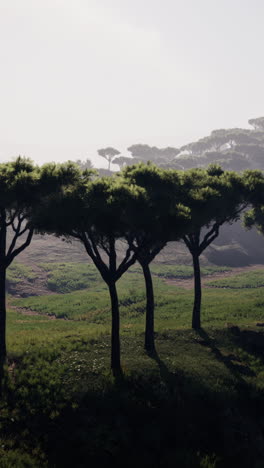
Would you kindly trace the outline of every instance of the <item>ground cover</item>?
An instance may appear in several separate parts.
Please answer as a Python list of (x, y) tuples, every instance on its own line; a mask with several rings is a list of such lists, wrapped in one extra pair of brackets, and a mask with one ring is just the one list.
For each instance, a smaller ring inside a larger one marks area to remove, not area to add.
[(157, 354), (149, 357), (144, 351), (144, 290), (141, 274), (136, 270), (123, 276), (118, 283), (120, 297), (122, 366), (124, 370), (124, 379), (115, 382), (109, 372), (110, 354), (110, 311), (108, 293), (100, 279), (91, 280), (91, 287), (80, 291), (19, 299), (9, 296), (8, 329), (9, 370), (6, 396), (1, 403), (0, 420), (0, 467), (77, 467), (101, 465), (161, 467), (260, 467), (264, 456), (264, 331), (263, 323), (264, 291), (262, 287), (251, 289), (246, 287), (237, 290), (213, 288), (204, 288), (202, 315), (203, 330), (196, 332), (190, 329), (193, 292), (165, 282), (161, 277), (154, 276), (156, 296), (156, 332)]
[(13, 262), (9, 267), (7, 270), (7, 286), (8, 288), (16, 285), (25, 281), (33, 282), (35, 280), (36, 276), (36, 275), (29, 266), (21, 263), (15, 262)]
[[(12, 305), (20, 308), (71, 320), (86, 320), (90, 323), (110, 324), (110, 313), (108, 292), (103, 281), (93, 282), (93, 287), (86, 290), (63, 294), (44, 295), (11, 300)], [(253, 324), (263, 319), (264, 293), (261, 288), (251, 289), (247, 288), (243, 289), (243, 297), (240, 290), (209, 288), (203, 288), (202, 322), (204, 326), (224, 326), (228, 323)], [(190, 326), (193, 296), (193, 292), (167, 283), (160, 278), (154, 277), (155, 298), (156, 306), (156, 327), (159, 331), (165, 328), (183, 327)], [(144, 287), (141, 274), (137, 273), (127, 273), (117, 284), (120, 300), (121, 325), (139, 328), (144, 325), (145, 299)]]
[(264, 287), (264, 268), (259, 270), (253, 271), (239, 274), (231, 277), (220, 279), (214, 280), (207, 283), (207, 285), (217, 288), (227, 288), (236, 289), (253, 288), (257, 288)]
[[(17, 287), (17, 293), (21, 292), (22, 288), (18, 288), (18, 284), (23, 286), (24, 295), (30, 295), (35, 294), (40, 295), (44, 293), (43, 287), (47, 292), (66, 293), (73, 291), (90, 288), (94, 288), (95, 284), (101, 281), (100, 275), (94, 265), (88, 263), (66, 262), (52, 262), (33, 264), (27, 264), (15, 262), (8, 269), (8, 286), (9, 290), (14, 292)], [(193, 270), (192, 266), (184, 265), (174, 265), (152, 264), (151, 269), (153, 275), (161, 278), (182, 279), (191, 279), (193, 276)], [(206, 277), (215, 273), (222, 273), (232, 271), (229, 267), (220, 267), (208, 266), (201, 269), (202, 275)], [(129, 270), (128, 274), (132, 274), (139, 273), (142, 277), (142, 271), (140, 265), (135, 265)], [(40, 280), (41, 282), (41, 291), (38, 290)]]

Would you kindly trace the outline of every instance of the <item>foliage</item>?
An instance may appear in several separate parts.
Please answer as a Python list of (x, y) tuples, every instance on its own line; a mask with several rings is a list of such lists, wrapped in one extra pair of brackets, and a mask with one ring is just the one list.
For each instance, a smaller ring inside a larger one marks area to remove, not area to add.
[(67, 263), (43, 263), (39, 266), (48, 273), (47, 285), (50, 290), (60, 293), (65, 293), (90, 287), (94, 287), (94, 283), (100, 281), (100, 276), (97, 270), (94, 265), (85, 264)]

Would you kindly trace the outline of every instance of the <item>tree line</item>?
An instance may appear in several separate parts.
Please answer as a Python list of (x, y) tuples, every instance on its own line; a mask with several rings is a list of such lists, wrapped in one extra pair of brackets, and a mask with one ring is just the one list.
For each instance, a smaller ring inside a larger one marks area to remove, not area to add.
[[(141, 162), (151, 161), (157, 165), (164, 168), (172, 168), (182, 170), (197, 167), (207, 167), (210, 163), (220, 164), (225, 170), (231, 170), (242, 171), (248, 169), (264, 169), (264, 117), (260, 117), (255, 119), (249, 119), (248, 124), (253, 128), (241, 128), (221, 129), (213, 130), (210, 135), (193, 142), (187, 144), (179, 148), (172, 147), (160, 148), (143, 144), (134, 144), (128, 147), (129, 156), (121, 155), (117, 149), (110, 147), (103, 148), (98, 150), (98, 154), (108, 161), (108, 173), (113, 165), (117, 165), (121, 169), (126, 166)], [(85, 162), (80, 164), (87, 164), (88, 160)]]
[[(249, 227), (255, 224), (264, 232), (264, 176), (261, 171), (251, 170), (240, 173), (224, 170), (220, 166), (212, 165), (207, 168), (197, 168), (184, 171), (161, 168), (153, 164), (140, 163), (125, 167), (122, 171), (111, 177), (100, 177), (91, 169), (82, 170), (78, 165), (70, 161), (64, 164), (49, 163), (39, 167), (28, 159), (19, 157), (14, 161), (0, 164), (0, 353), (0, 372), (2, 377), (7, 354), (6, 345), (6, 269), (19, 254), (30, 245), (34, 233), (51, 233), (61, 237), (77, 239), (84, 247), (108, 287), (111, 305), (111, 369), (115, 375), (122, 373), (120, 355), (120, 323), (118, 294), (116, 284), (123, 274), (137, 261), (141, 265), (146, 287), (146, 305), (145, 348), (148, 353), (155, 353), (154, 326), (154, 293), (150, 265), (156, 256), (169, 242), (183, 240), (193, 259), (194, 277), (194, 300), (192, 318), (192, 327), (198, 330), (201, 326), (201, 303), (202, 295), (199, 257), (202, 252), (216, 239), (223, 224), (234, 222), (246, 212), (246, 223)], [(121, 241), (123, 248), (119, 248)]]

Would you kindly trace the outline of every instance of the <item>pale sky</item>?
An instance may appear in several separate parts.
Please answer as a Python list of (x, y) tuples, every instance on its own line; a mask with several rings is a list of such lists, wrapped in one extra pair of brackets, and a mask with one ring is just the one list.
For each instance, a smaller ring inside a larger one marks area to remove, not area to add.
[(248, 119), (264, 115), (264, 64), (263, 55), (264, 33), (264, 0), (0, 0), (0, 161), (22, 154), (30, 157), (39, 163), (89, 157), (97, 165), (104, 161), (95, 155), (98, 148), (113, 146), (124, 153), (129, 145), (139, 143), (160, 146), (180, 146), (204, 136), (216, 128), (247, 127)]

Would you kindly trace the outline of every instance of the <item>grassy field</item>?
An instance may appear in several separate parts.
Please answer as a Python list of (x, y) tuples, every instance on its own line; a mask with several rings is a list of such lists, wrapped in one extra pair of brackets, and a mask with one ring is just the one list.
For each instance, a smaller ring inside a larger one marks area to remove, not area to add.
[[(60, 293), (66, 293), (83, 289), (94, 288), (94, 284), (101, 281), (100, 275), (94, 265), (83, 263), (70, 262), (66, 263), (50, 262), (52, 263), (38, 263), (38, 275), (43, 274), (46, 278), (46, 286), (49, 291)], [(161, 278), (184, 279), (192, 278), (193, 274), (193, 270), (192, 266), (180, 265), (163, 265), (153, 264), (151, 268), (153, 275)], [(29, 266), (16, 262), (9, 267), (7, 277), (9, 286), (15, 287), (18, 282), (27, 281), (33, 283), (37, 276)], [(225, 267), (206, 266), (201, 268), (201, 272), (204, 277), (212, 274), (231, 270), (231, 268)], [(129, 270), (128, 274), (141, 274), (141, 266), (135, 265)]]
[(236, 275), (235, 276), (223, 279), (211, 281), (207, 284), (216, 288), (227, 288), (236, 289), (255, 288), (253, 289), (264, 287), (264, 270), (258, 270)]
[(20, 283), (25, 280), (32, 282), (35, 280), (36, 276), (32, 271), (30, 267), (26, 265), (20, 263), (14, 262), (9, 267), (7, 271), (7, 285), (15, 285), (18, 283)]
[[(110, 313), (108, 291), (98, 276), (83, 264), (80, 269), (91, 276), (89, 288), (68, 293), (31, 297), (20, 299), (9, 297), (8, 328), (9, 371), (7, 379), (7, 394), (1, 405), (0, 422), (0, 467), (63, 467), (110, 466), (115, 462), (119, 466), (220, 468), (225, 467), (261, 467), (264, 453), (264, 326), (264, 288), (241, 286), (237, 289), (205, 288), (203, 296), (202, 321), (203, 329), (197, 333), (190, 329), (193, 292), (165, 283), (168, 267), (153, 271), (156, 296), (156, 333), (157, 355), (150, 357), (143, 350), (145, 298), (141, 272), (136, 267), (118, 282), (120, 300), (122, 365), (125, 375), (122, 381), (114, 381), (109, 370), (110, 354)], [(77, 265), (67, 264), (66, 275), (62, 264), (54, 266), (45, 264), (41, 266), (59, 286), (56, 291), (64, 289), (60, 276), (75, 275)], [(244, 276), (249, 278), (242, 284), (255, 284), (250, 271)], [(237, 278), (229, 277), (229, 285)]]
[[(41, 314), (53, 315), (58, 318), (63, 318), (71, 320), (86, 320), (91, 324), (109, 324), (110, 316), (110, 307), (107, 287), (98, 276), (93, 278), (88, 289), (64, 294), (55, 294), (51, 296), (37, 296), (20, 299), (12, 299), (11, 304), (15, 306), (33, 310)], [(243, 300), (241, 300), (241, 290), (235, 290), (212, 288), (204, 288), (202, 314), (202, 322), (204, 326), (225, 326), (227, 322), (242, 324), (253, 324), (263, 318), (264, 295), (263, 289), (256, 287), (252, 291), (246, 286), (243, 291)], [(161, 330), (168, 328), (190, 327), (193, 296), (193, 292), (173, 285), (166, 284), (161, 277), (154, 276), (154, 284), (156, 308), (156, 328)], [(117, 284), (119, 294), (121, 321), (124, 326), (139, 329), (144, 326), (145, 296), (143, 277), (140, 272), (135, 271), (126, 273)], [(228, 281), (231, 285), (236, 282), (236, 276), (208, 283), (216, 284)], [(251, 279), (254, 272), (249, 272), (244, 275)], [(57, 277), (57, 268), (54, 273)]]

